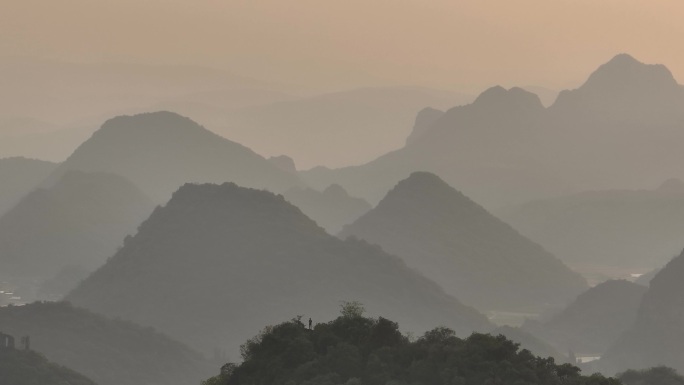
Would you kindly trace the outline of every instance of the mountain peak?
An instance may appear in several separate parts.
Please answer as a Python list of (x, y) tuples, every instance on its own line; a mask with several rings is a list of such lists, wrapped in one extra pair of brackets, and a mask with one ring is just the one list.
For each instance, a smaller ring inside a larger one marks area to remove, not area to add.
[[(427, 172), (414, 172), (407, 178), (399, 182), (380, 202), (377, 206), (343, 229), (341, 237), (355, 236), (379, 245), (385, 250), (404, 259), (408, 266), (421, 272), (441, 285), (446, 291), (481, 309), (492, 310), (511, 310), (527, 307), (542, 307), (549, 303), (570, 299), (586, 288), (584, 280), (543, 249), (492, 215), (479, 205), (434, 174)], [(511, 270), (517, 271), (512, 276)]]
[(514, 87), (507, 90), (501, 86), (497, 85), (486, 90), (478, 96), (472, 105), (488, 109), (495, 108), (502, 108), (506, 109), (515, 108), (521, 108), (534, 110), (537, 109), (544, 109), (543, 105), (537, 95), (518, 87)]
[(554, 107), (580, 104), (595, 110), (630, 109), (652, 106), (656, 107), (668, 102), (681, 95), (682, 91), (670, 71), (663, 64), (646, 64), (625, 53), (616, 56), (593, 72), (582, 86), (575, 90), (565, 90), (560, 93)]
[(598, 68), (589, 78), (583, 87), (596, 87), (601, 86), (614, 88), (621, 87), (632, 84), (642, 86), (650, 85), (654, 87), (676, 87), (677, 84), (671, 72), (663, 64), (646, 64), (639, 61), (628, 54), (623, 53), (615, 56), (609, 61)]

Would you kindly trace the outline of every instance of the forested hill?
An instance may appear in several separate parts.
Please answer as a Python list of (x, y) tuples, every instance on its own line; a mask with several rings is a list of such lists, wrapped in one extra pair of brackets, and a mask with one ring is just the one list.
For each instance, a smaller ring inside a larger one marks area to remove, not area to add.
[(501, 335), (474, 334), (464, 339), (458, 338), (452, 330), (442, 327), (433, 329), (414, 341), (399, 332), (399, 324), (384, 318), (367, 318), (362, 315), (362, 307), (356, 302), (343, 307), (342, 315), (335, 320), (317, 325), (311, 330), (298, 319), (269, 327), (242, 346), (243, 363), (239, 365), (229, 364), (223, 366), (221, 375), (205, 381), (203, 385), (274, 385), (289, 384), (312, 385), (398, 385), (419, 384), (442, 385), (454, 384), (473, 385), (491, 384), (560, 385), (610, 385), (621, 384), (618, 380), (605, 378), (600, 375), (582, 376), (579, 369), (569, 364), (557, 365), (552, 358), (536, 357)]

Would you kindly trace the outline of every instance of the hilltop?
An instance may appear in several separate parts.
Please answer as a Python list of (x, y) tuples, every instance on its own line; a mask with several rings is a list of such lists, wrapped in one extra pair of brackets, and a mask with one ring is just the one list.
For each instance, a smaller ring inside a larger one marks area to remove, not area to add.
[(329, 234), (282, 197), (266, 191), (244, 188), (231, 183), (182, 186), (165, 206), (157, 208), (117, 253), (68, 295), (67, 299), (80, 306), (154, 327), (198, 349), (209, 351), (216, 347), (227, 348), (234, 353), (244, 340), (258, 331), (255, 325), (261, 321), (300, 314), (317, 320), (334, 310), (343, 300), (359, 300), (366, 304), (371, 314), (387, 314), (401, 320), (409, 330), (421, 331), (435, 323), (451, 326), (460, 334), (492, 327), (485, 317), (446, 294), (435, 284), (404, 265), (400, 260), (365, 242), (352, 240), (342, 241)]
[(119, 116), (107, 121), (89, 139), (79, 146), (67, 160), (61, 164), (52, 176), (53, 181), (69, 169), (90, 172), (108, 172), (124, 176), (138, 186), (157, 203), (164, 203), (178, 187), (187, 182), (215, 183), (232, 182), (251, 187), (265, 188), (279, 192), (301, 184), (296, 176), (280, 169), (264, 158), (246, 147), (214, 134), (190, 119), (171, 112), (164, 111), (130, 116)]
[(580, 275), (572, 271), (540, 246), (517, 233), (513, 228), (491, 215), (483, 208), (433, 174), (425, 172), (415, 172), (397, 184), (376, 207), (340, 232), (340, 237), (354, 236), (379, 245), (388, 252), (400, 256), (409, 266), (421, 272), (442, 286), (446, 292), (481, 310), (535, 311), (565, 303), (587, 288), (587, 284)]

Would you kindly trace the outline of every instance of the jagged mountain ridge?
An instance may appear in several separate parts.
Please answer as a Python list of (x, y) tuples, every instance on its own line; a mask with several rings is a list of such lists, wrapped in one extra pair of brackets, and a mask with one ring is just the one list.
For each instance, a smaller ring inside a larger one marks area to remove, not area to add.
[(634, 188), (654, 184), (679, 173), (684, 157), (675, 144), (684, 140), (681, 128), (684, 124), (684, 92), (663, 67), (643, 64), (626, 55), (619, 55), (596, 71), (587, 83), (575, 91), (564, 92), (550, 108), (544, 108), (536, 96), (521, 89), (494, 87), (482, 93), (474, 103), (449, 110), (421, 135), (420, 140), (411, 141), (404, 148), (391, 152), (363, 165), (332, 170), (317, 168), (301, 173), (308, 183), (317, 189), (337, 182), (353, 195), (362, 197), (374, 204), (399, 179), (413, 171), (424, 170), (436, 173), (450, 184), (459, 186), (468, 195), (490, 208), (580, 191), (621, 187)]

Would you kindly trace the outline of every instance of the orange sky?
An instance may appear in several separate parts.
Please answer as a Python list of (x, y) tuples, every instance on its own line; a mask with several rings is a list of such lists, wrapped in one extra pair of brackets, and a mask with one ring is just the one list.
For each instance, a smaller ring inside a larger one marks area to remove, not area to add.
[(556, 88), (575, 87), (594, 69), (617, 53), (627, 52), (646, 63), (665, 63), (682, 83), (684, 76), (684, 0), (484, 0), (470, 1), (448, 0), (35, 0), (0, 0), (0, 55), (40, 57), (79, 62), (110, 61), (161, 64), (192, 64), (228, 69), (237, 73), (271, 81), (329, 89), (371, 85), (410, 84), (473, 91), (495, 84), (512, 85), (538, 85)]

